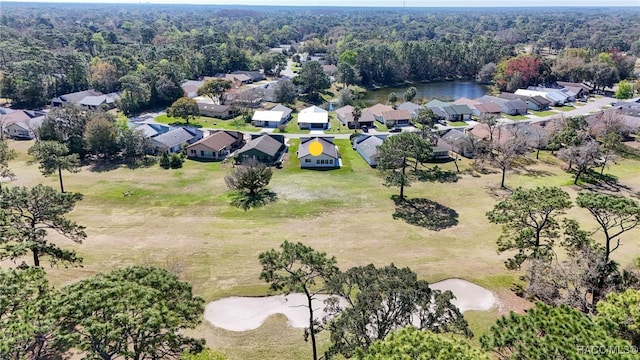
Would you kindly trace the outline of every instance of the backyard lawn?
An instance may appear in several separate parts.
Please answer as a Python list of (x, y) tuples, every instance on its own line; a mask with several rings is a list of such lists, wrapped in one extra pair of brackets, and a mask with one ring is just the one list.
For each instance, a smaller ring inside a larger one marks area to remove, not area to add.
[[(224, 177), (231, 169), (232, 163), (186, 161), (182, 169), (165, 170), (156, 165), (132, 169), (125, 166), (85, 168), (79, 173), (64, 174), (66, 190), (85, 194), (71, 215), (72, 219), (85, 226), (88, 236), (82, 245), (51, 236), (64, 248), (76, 249), (84, 259), (83, 267), (66, 269), (62, 267), (46, 268), (50, 278), (55, 285), (67, 284), (100, 272), (136, 264), (165, 267), (177, 272), (181, 278), (192, 283), (196, 294), (208, 302), (228, 296), (262, 296), (268, 294), (268, 286), (259, 279), (260, 267), (257, 256), (262, 252), (277, 247), (285, 240), (298, 241), (336, 257), (341, 269), (372, 263), (381, 266), (393, 263), (400, 267), (410, 267), (422, 279), (433, 282), (449, 278), (467, 279), (493, 291), (504, 301), (504, 306), (489, 312), (472, 312), (467, 315), (473, 330), (481, 334), (500, 314), (509, 312), (508, 289), (519, 273), (506, 271), (503, 263), (507, 256), (496, 254), (496, 241), (500, 233), (500, 227), (489, 223), (484, 214), (509, 192), (499, 189), (500, 175), (498, 171), (480, 175), (471, 169), (472, 160), (462, 159), (459, 164), (463, 173), (457, 182), (414, 182), (404, 190), (409, 199), (424, 198), (453, 209), (456, 215), (457, 225), (434, 231), (392, 217), (397, 210), (391, 196), (398, 193), (398, 189), (384, 187), (377, 170), (370, 168), (350, 146), (349, 140), (336, 140), (343, 162), (342, 169), (327, 171), (301, 170), (296, 156), (299, 140), (289, 139), (290, 150), (282, 169), (275, 169), (269, 188), (278, 194), (278, 201), (260, 209), (245, 211), (231, 207)], [(208, 346), (225, 352), (232, 359), (294, 359), (310, 357), (310, 345), (303, 341), (303, 330), (290, 328), (283, 316), (272, 316), (260, 329), (244, 332), (224, 331), (205, 322), (189, 334), (207, 339)], [(541, 159), (522, 169), (507, 174), (506, 184), (509, 188), (549, 185), (561, 186), (574, 197), (583, 188), (572, 185), (572, 176), (561, 170), (554, 157), (542, 152)], [(44, 178), (25, 152), (32, 143), (10, 141), (10, 146), (19, 152), (18, 158), (9, 164), (18, 179), (7, 186), (44, 184), (57, 187), (57, 177)], [(640, 161), (622, 159), (605, 172), (616, 175), (631, 194), (640, 191)], [(628, 240), (640, 238), (640, 229), (629, 233), (613, 256), (624, 268), (640, 253), (640, 243)], [(587, 212), (574, 208), (567, 213), (582, 222), (588, 230), (596, 229)], [(328, 334), (322, 332), (320, 339), (321, 352), (329, 345)], [(443, 171), (456, 171), (453, 162), (437, 165)]]
[(261, 128), (253, 126), (249, 123), (244, 122), (240, 116), (233, 119), (224, 120), (208, 117), (200, 116), (192, 120), (187, 124), (182, 119), (169, 117), (165, 114), (155, 118), (155, 121), (165, 124), (174, 125), (185, 125), (200, 128), (208, 128), (228, 130), (242, 131), (257, 132), (261, 130)]
[(516, 121), (525, 120), (530, 119), (524, 115), (511, 115), (503, 114), (504, 117), (508, 119)]
[(529, 112), (534, 115), (539, 117), (543, 117), (550, 116), (558, 114), (557, 112), (553, 111), (538, 111), (530, 110)]

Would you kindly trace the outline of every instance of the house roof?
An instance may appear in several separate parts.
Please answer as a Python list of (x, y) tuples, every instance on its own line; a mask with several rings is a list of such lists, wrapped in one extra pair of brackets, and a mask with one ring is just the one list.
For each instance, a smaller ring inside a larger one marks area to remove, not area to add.
[(283, 142), (279, 141), (271, 135), (266, 134), (257, 137), (253, 139), (248, 142), (239, 150), (238, 154), (254, 149), (265, 154), (269, 156), (276, 156), (280, 149), (284, 146)]
[(516, 100), (518, 99), (523, 101), (527, 101), (530, 97), (530, 96), (516, 94), (504, 92), (503, 92), (498, 96), (501, 98), (509, 100)]
[(466, 105), (457, 105), (455, 104), (450, 107), (459, 115), (470, 115), (473, 113), (471, 109)]
[(252, 120), (257, 121), (278, 122), (283, 118), (283, 112), (281, 111), (274, 111), (272, 110), (264, 111), (258, 110), (260, 111), (255, 111), (253, 115)]
[(561, 81), (557, 81), (557, 84), (568, 88), (573, 87), (580, 88), (585, 91), (589, 92), (593, 90), (593, 87), (590, 86), (584, 83), (565, 82)]
[(293, 111), (292, 109), (285, 106), (281, 104), (277, 104), (276, 106), (270, 109), (270, 111), (279, 111), (283, 112), (283, 116), (286, 117), (288, 117)]
[(411, 119), (411, 114), (406, 110), (392, 110), (390, 111), (383, 111), (382, 115), (385, 121), (390, 121), (407, 120)]
[(196, 93), (198, 89), (204, 85), (204, 81), (188, 80), (181, 84), (181, 87), (185, 93)]
[(301, 110), (298, 116), (298, 123), (310, 123), (323, 124), (329, 122), (328, 113), (327, 111), (316, 106), (314, 106)]
[(377, 156), (377, 147), (383, 143), (385, 137), (381, 136), (365, 135), (361, 135), (355, 139), (354, 138), (354, 143), (356, 147), (362, 151), (365, 155), (371, 159)]
[[(347, 123), (353, 122), (353, 107), (349, 105), (336, 109), (336, 113), (338, 118)], [(368, 123), (376, 121), (373, 113), (367, 110), (361, 111), (361, 116), (358, 121), (358, 123)]]
[(136, 127), (143, 135), (144, 137), (149, 138), (150, 138), (159, 134), (161, 132), (159, 131), (148, 124), (143, 124), (141, 125)]
[(411, 112), (414, 111), (416, 111), (422, 108), (423, 107), (419, 105), (412, 102), (405, 102), (397, 106), (397, 109), (400, 110), (407, 110)]
[(28, 121), (31, 117), (28, 114), (28, 113), (22, 110), (15, 110), (3, 115), (0, 115), (0, 119), (4, 124), (6, 126), (12, 123)]
[(376, 116), (382, 116), (382, 112), (393, 110), (392, 106), (385, 105), (378, 103), (366, 109), (368, 111), (372, 113)]
[(482, 114), (484, 113), (485, 114), (498, 113), (502, 112), (502, 107), (498, 104), (494, 102), (487, 102), (485, 103), (479, 103), (479, 104), (475, 106), (476, 110)]
[(226, 148), (228, 148), (239, 140), (242, 140), (243, 135), (239, 132), (233, 131), (218, 131), (188, 146), (187, 149), (188, 149), (197, 145), (204, 146), (216, 152)]
[(5, 124), (5, 127), (12, 126), (16, 126), (24, 130), (29, 131), (37, 129), (39, 129), (43, 122), (45, 117), (43, 116), (36, 116), (38, 117), (29, 118), (25, 120), (21, 121), (17, 121)]
[(168, 148), (172, 148), (179, 145), (186, 143), (195, 137), (194, 135), (185, 129), (180, 127), (171, 130), (165, 133), (159, 135), (153, 138), (153, 141), (159, 143)]
[(226, 112), (231, 109), (231, 106), (227, 105), (214, 104), (212, 103), (202, 101), (198, 101), (197, 104), (198, 108), (200, 111), (205, 110), (220, 113)]
[(256, 81), (264, 79), (264, 75), (258, 71), (249, 71), (241, 70), (238, 70), (231, 72), (231, 74), (236, 75), (240, 75), (240, 74), (248, 76), (252, 81)]
[(81, 91), (62, 95), (56, 98), (52, 99), (52, 102), (61, 103), (68, 102), (75, 103), (79, 103), (83, 99), (88, 96), (96, 96), (103, 95), (102, 93), (96, 90), (91, 89), (89, 90)]
[(431, 108), (438, 107), (443, 107), (451, 105), (452, 104), (435, 99), (430, 101), (424, 106)]
[(300, 114), (317, 113), (321, 113), (328, 114), (328, 111), (321, 108), (317, 106), (311, 106), (300, 111)]
[(476, 105), (481, 103), (476, 100), (474, 100), (467, 98), (463, 97), (454, 101), (453, 104), (458, 105), (466, 105), (472, 108)]
[(298, 152), (298, 158), (301, 158), (310, 155), (309, 148), (310, 144), (316, 141), (321, 142), (323, 150), (322, 154), (338, 159), (338, 153), (336, 147), (333, 142), (333, 137), (304, 137), (300, 139), (300, 144)]

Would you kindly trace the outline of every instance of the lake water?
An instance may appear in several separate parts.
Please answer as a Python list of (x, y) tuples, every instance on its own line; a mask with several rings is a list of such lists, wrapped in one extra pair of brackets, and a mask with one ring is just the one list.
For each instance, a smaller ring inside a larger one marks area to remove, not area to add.
[(364, 102), (368, 105), (372, 105), (376, 103), (388, 104), (388, 97), (391, 92), (395, 92), (398, 98), (398, 103), (403, 103), (402, 97), (405, 91), (411, 86), (415, 86), (417, 90), (417, 94), (413, 101), (419, 103), (424, 99), (430, 100), (435, 99), (446, 101), (454, 101), (460, 98), (464, 97), (472, 99), (480, 97), (489, 93), (488, 87), (478, 84), (473, 81), (466, 81), (457, 80), (453, 81), (449, 81), (426, 83), (407, 84), (407, 86), (382, 88), (373, 90), (368, 90), (364, 98)]

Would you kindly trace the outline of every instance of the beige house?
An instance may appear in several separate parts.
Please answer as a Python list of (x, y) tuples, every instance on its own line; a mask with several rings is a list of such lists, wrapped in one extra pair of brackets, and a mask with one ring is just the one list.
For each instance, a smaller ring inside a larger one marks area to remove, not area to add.
[(218, 131), (190, 145), (186, 148), (187, 156), (193, 159), (216, 160), (223, 160), (230, 154), (237, 149), (243, 144), (243, 135), (241, 132), (231, 131)]

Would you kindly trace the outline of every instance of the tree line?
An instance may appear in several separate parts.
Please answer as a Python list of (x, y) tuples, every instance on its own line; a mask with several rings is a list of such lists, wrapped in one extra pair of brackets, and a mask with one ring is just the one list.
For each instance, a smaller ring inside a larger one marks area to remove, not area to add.
[[(134, 113), (148, 108), (168, 105), (181, 96), (180, 83), (185, 79), (193, 79), (238, 70), (263, 70), (266, 75), (278, 75), (287, 56), (296, 53), (321, 54), (328, 64), (348, 64), (356, 69), (355, 83), (385, 85), (408, 81), (427, 81), (459, 77), (475, 78), (487, 64), (498, 64), (524, 46), (529, 47), (533, 54), (557, 53), (564, 49), (589, 49), (596, 54), (618, 51), (630, 55), (640, 55), (640, 27), (636, 10), (611, 9), (543, 10), (534, 13), (515, 9), (434, 10), (424, 9), (375, 11), (363, 9), (328, 9), (319, 12), (302, 9), (275, 10), (270, 8), (237, 10), (203, 7), (177, 6), (173, 7), (72, 5), (49, 5), (38, 8), (9, 3), (5, 8), (12, 11), (1, 16), (0, 65), (3, 74), (0, 88), (4, 97), (11, 99), (16, 106), (37, 107), (44, 105), (54, 96), (91, 87), (104, 92), (123, 91), (119, 107), (126, 113)], [(574, 61), (562, 60), (555, 70), (558, 78), (570, 80), (562, 69)], [(608, 59), (584, 60), (594, 64), (587, 70), (599, 72)], [(268, 50), (280, 44), (293, 44), (293, 48), (280, 55)], [(620, 80), (627, 77), (618, 69)]]

